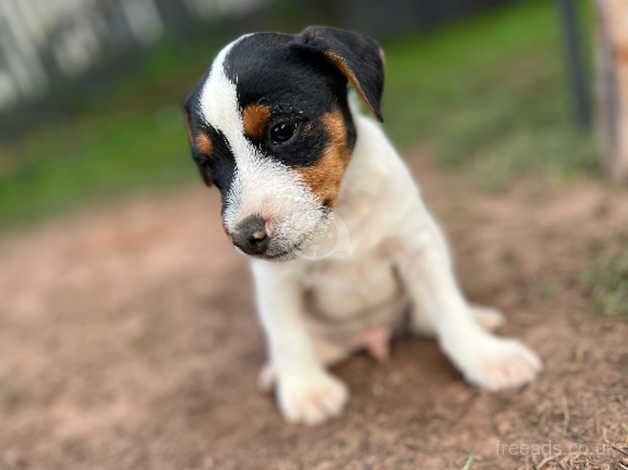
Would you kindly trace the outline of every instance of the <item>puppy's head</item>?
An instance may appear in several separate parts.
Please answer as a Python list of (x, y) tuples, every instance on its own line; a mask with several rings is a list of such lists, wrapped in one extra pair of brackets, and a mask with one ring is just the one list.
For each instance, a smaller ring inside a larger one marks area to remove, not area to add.
[(194, 159), (206, 184), (216, 186), (222, 195), (222, 216), (225, 230), (235, 245), (248, 254), (269, 258), (284, 259), (293, 256), (311, 241), (327, 215), (337, 202), (342, 178), (351, 156), (356, 134), (347, 99), (347, 82), (351, 83), (371, 111), (381, 120), (380, 101), (383, 85), (383, 54), (376, 42), (357, 33), (326, 27), (309, 27), (299, 34), (256, 33), (243, 36), (221, 50), (209, 70), (186, 99), (185, 108), (189, 139)]

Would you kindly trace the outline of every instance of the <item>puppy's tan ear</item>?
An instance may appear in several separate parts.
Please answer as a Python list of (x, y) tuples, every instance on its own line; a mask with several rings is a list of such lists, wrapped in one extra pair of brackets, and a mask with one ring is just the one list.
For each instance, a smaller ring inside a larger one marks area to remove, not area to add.
[(381, 110), (381, 99), (384, 81), (384, 58), (383, 51), (376, 41), (361, 34), (355, 32), (324, 26), (309, 26), (295, 37), (298, 46), (321, 56), (336, 67), (354, 87), (368, 107), (379, 120), (383, 121)]

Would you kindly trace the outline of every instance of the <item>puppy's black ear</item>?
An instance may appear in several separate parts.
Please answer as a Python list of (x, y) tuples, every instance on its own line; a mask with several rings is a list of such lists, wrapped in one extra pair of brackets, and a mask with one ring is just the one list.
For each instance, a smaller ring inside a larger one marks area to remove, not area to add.
[(376, 41), (361, 34), (355, 32), (324, 26), (309, 26), (296, 36), (296, 43), (301, 47), (320, 54), (338, 69), (354, 87), (368, 107), (379, 120), (383, 121), (380, 108), (384, 79), (384, 52)]
[(211, 187), (213, 182), (207, 160), (200, 155), (194, 141), (194, 135), (195, 133), (193, 129), (192, 115), (196, 99), (194, 94), (196, 90), (193, 90), (186, 98), (182, 106), (185, 120), (185, 124), (188, 138), (188, 141), (193, 158), (197, 166), (200, 175), (205, 185)]

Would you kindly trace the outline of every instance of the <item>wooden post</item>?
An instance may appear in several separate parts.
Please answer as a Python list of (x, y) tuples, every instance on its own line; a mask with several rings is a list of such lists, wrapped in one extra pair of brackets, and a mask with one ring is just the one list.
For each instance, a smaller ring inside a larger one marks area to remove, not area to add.
[(563, 27), (563, 33), (566, 55), (567, 69), (576, 123), (584, 130), (589, 130), (591, 126), (591, 103), (588, 79), (588, 73), (584, 64), (584, 59), (580, 29), (578, 12), (574, 0), (557, 0), (558, 8), (562, 19)]
[(616, 181), (628, 181), (628, 0), (597, 0), (598, 13), (597, 50), (598, 122), (599, 129), (604, 147), (604, 166), (611, 178)]

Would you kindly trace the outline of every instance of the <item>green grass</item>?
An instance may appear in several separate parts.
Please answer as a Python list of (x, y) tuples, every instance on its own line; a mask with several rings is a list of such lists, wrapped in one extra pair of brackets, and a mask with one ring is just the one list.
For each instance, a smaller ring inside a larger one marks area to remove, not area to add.
[[(591, 299), (596, 310), (600, 314), (606, 316), (623, 316), (628, 318), (628, 253), (624, 251), (617, 253), (598, 254), (580, 276), (580, 282), (587, 295)], [(623, 240), (624, 246), (624, 247), (627, 240)]]
[[(181, 48), (166, 42), (149, 54), (143, 64), (105, 96), (80, 105), (65, 121), (48, 125), (0, 148), (0, 230), (30, 222), (88, 204), (106, 197), (114, 197), (148, 189), (169, 188), (180, 182), (197, 176), (190, 159), (180, 105), (186, 93), (210, 63), (212, 52), (203, 54), (204, 60), (199, 60), (198, 50)], [(212, 47), (209, 40), (205, 47)]]
[[(388, 64), (387, 94), (385, 98), (385, 118), (391, 134), (400, 142), (407, 144), (417, 141), (431, 145), (440, 162), (452, 166), (461, 166), (477, 175), (489, 189), (504, 189), (513, 178), (526, 173), (535, 172), (552, 180), (561, 180), (570, 175), (597, 170), (597, 149), (590, 135), (578, 131), (573, 125), (566, 77), (564, 71), (563, 52), (558, 19), (553, 2), (530, 2), (513, 9), (505, 9), (429, 38), (395, 44), (387, 48)], [(587, 3), (580, 2), (583, 17), (588, 31), (591, 14)]]
[(473, 454), (471, 453), (468, 457), (463, 467), (462, 466), (462, 470), (470, 470), (472, 465), (473, 459)]
[[(551, 180), (561, 180), (573, 174), (596, 171), (596, 150), (591, 137), (575, 131), (571, 119), (558, 23), (553, 2), (531, 1), (452, 26), (433, 34), (407, 37), (387, 44), (387, 80), (384, 101), (385, 126), (395, 141), (407, 149), (418, 143), (433, 150), (441, 163), (468, 171), (489, 189), (503, 189), (517, 176), (533, 172)], [(149, 54), (143, 64), (106, 96), (99, 96), (76, 107), (71, 118), (47, 126), (0, 148), (0, 230), (30, 222), (108, 197), (126, 195), (141, 190), (165, 188), (197, 176), (189, 157), (182, 120), (178, 107), (185, 93), (208, 65), (218, 42), (208, 39), (183, 47), (167, 40)], [(585, 18), (591, 18), (586, 2), (582, 2)]]

